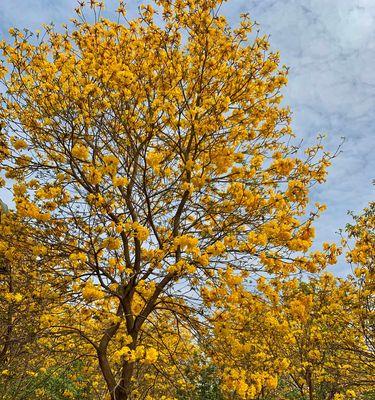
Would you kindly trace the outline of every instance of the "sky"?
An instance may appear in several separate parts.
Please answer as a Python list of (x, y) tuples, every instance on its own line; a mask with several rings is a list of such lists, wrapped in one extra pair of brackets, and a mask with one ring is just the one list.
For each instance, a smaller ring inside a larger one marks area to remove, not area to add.
[[(238, 22), (240, 13), (249, 13), (250, 17), (259, 24), (261, 33), (270, 35), (271, 48), (280, 51), (282, 63), (289, 67), (289, 83), (284, 91), (285, 101), (293, 111), (293, 128), (298, 138), (303, 139), (306, 145), (312, 144), (318, 134), (325, 133), (327, 137), (325, 144), (326, 149), (334, 152), (345, 137), (342, 150), (330, 168), (327, 182), (314, 190), (311, 194), (312, 201), (327, 203), (327, 210), (317, 223), (317, 247), (322, 242), (340, 241), (337, 231), (352, 220), (347, 211), (360, 212), (370, 201), (374, 201), (375, 155), (375, 0), (230, 0), (220, 9), (233, 26)], [(0, 0), (0, 40), (8, 37), (7, 31), (11, 27), (39, 29), (43, 23), (55, 22), (56, 27), (74, 17), (75, 0)], [(345, 275), (349, 268), (341, 260), (333, 271), (338, 275)], [(129, 14), (134, 15), (141, 1), (127, 0)], [(115, 9), (117, 0), (106, 0), (107, 9)]]

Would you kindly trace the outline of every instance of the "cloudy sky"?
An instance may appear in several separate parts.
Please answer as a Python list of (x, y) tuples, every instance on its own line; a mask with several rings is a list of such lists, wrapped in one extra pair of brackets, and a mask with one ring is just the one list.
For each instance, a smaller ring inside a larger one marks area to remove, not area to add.
[[(293, 127), (297, 135), (310, 144), (319, 133), (327, 133), (326, 148), (333, 151), (340, 145), (342, 136), (346, 139), (340, 155), (334, 160), (327, 183), (312, 193), (313, 200), (327, 203), (328, 209), (317, 225), (319, 241), (338, 241), (338, 236), (335, 232), (349, 221), (347, 210), (358, 212), (375, 196), (372, 181), (375, 176), (375, 0), (231, 0), (221, 9), (233, 25), (237, 22), (240, 13), (247, 12), (258, 22), (263, 33), (269, 34), (272, 47), (280, 50), (283, 62), (290, 67), (289, 84), (285, 92), (285, 101), (292, 107), (294, 118)], [(76, 0), (0, 0), (0, 40), (7, 36), (7, 30), (12, 26), (34, 30), (40, 28), (42, 23), (55, 22), (56, 26), (72, 18)], [(334, 269), (337, 274), (346, 274), (347, 268), (341, 261)], [(136, 11), (140, 1), (128, 0), (130, 14)], [(117, 4), (116, 0), (106, 0), (107, 7), (112, 10)]]

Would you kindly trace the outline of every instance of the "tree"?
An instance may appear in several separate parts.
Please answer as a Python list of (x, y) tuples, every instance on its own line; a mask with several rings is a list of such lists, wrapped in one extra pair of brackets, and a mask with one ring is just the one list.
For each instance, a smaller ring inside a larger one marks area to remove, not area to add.
[[(374, 392), (374, 289), (373, 284), (374, 250), (374, 206), (371, 202), (361, 215), (354, 217), (356, 224), (347, 226), (347, 234), (355, 243), (345, 254), (354, 271), (354, 275), (339, 279), (328, 273), (305, 274), (299, 278), (293, 277), (265, 279), (261, 277), (249, 288), (247, 280), (226, 271), (220, 286), (212, 287), (206, 291), (206, 302), (216, 310), (211, 319), (214, 327), (212, 337), (207, 338), (206, 352), (216, 367), (226, 393), (231, 398), (297, 399), (340, 400), (350, 398), (370, 399)], [(349, 246), (347, 240), (343, 240), (344, 245)], [(336, 255), (342, 250), (337, 249)], [(324, 243), (323, 248), (329, 247)]]
[(235, 287), (223, 294), (217, 295), (217, 289), (209, 294), (217, 306), (217, 312), (213, 315), (214, 333), (213, 338), (208, 339), (207, 353), (216, 367), (228, 398), (239, 399), (295, 399), (324, 400), (362, 398), (374, 388), (373, 373), (373, 354), (366, 343), (368, 340), (361, 330), (361, 324), (358, 315), (358, 289), (351, 279), (339, 279), (330, 274), (325, 273), (305, 280), (294, 278), (283, 280), (276, 279), (266, 282), (264, 278), (259, 279), (257, 285), (258, 293), (250, 293), (238, 279)]
[(350, 279), (339, 279), (330, 274), (325, 273), (306, 282), (298, 282), (292, 281), (283, 288), (281, 312), (288, 323), (291, 341), (279, 347), (280, 351), (288, 357), (291, 366), (284, 373), (285, 379), (288, 384), (285, 388), (286, 393), (292, 388), (297, 389), (303, 399), (320, 399), (325, 400), (354, 398), (370, 389), (372, 372), (370, 367), (363, 364), (361, 358), (356, 354), (347, 349), (347, 343), (354, 343), (363, 348), (365, 344), (365, 338), (357, 329), (356, 297), (358, 292)]
[[(39, 254), (46, 255), (45, 248), (33, 240), (27, 225), (13, 212), (4, 208), (0, 221), (0, 258), (4, 271), (0, 275), (0, 398), (5, 400), (30, 399), (43, 395), (45, 399), (62, 399), (63, 394), (76, 393), (78, 399), (82, 399), (90, 393), (90, 384), (84, 380), (85, 368), (80, 360), (82, 349), (79, 343), (69, 340), (64, 343), (64, 351), (56, 347), (48, 324), (51, 312), (57, 311), (67, 298), (65, 281), (55, 275), (51, 276), (50, 260), (45, 257), (44, 262), (40, 263)], [(70, 393), (69, 388), (74, 390)]]
[(358, 375), (358, 380), (364, 382), (372, 391), (370, 394), (374, 395), (375, 387), (374, 377), (375, 373), (375, 300), (374, 296), (375, 290), (375, 203), (371, 202), (363, 211), (360, 215), (353, 215), (355, 224), (347, 224), (346, 231), (350, 241), (354, 241), (354, 245), (351, 249), (348, 241), (343, 240), (348, 250), (346, 254), (347, 260), (351, 265), (354, 273), (352, 279), (353, 283), (356, 288), (356, 297), (353, 307), (357, 315), (355, 326), (359, 335), (364, 338), (364, 342), (354, 340), (345, 344), (345, 349), (351, 352), (360, 359)]
[[(6, 211), (5, 206), (1, 214), (0, 227), (0, 259), (2, 267), (0, 275), (0, 376), (1, 398), (15, 398), (25, 390), (27, 378), (39, 368), (38, 364), (39, 360), (35, 357), (38, 326), (37, 321), (45, 309), (47, 298), (38, 299), (41, 289), (37, 282), (36, 276), (28, 273), (29, 263), (28, 253), (32, 247), (26, 243), (22, 243), (22, 232), (23, 226), (14, 214)], [(21, 241), (17, 248), (10, 245), (12, 236)], [(48, 293), (48, 287), (45, 292)]]
[(56, 335), (75, 334), (92, 347), (112, 400), (134, 399), (134, 377), (138, 366), (146, 364), (157, 369), (158, 352), (155, 347), (142, 347), (145, 332), (160, 318), (169, 318), (193, 336), (206, 329), (204, 305), (208, 288), (226, 286), (227, 270), (246, 277), (255, 273), (280, 276), (301, 270), (316, 271), (330, 261), (336, 250), (328, 247), (325, 253), (306, 254), (314, 236), (312, 223), (323, 207), (319, 205), (310, 215), (306, 213), (309, 189), (316, 183), (323, 182), (330, 155), (321, 152), (321, 142), (301, 155), (291, 144), (290, 111), (280, 105), (282, 98), (280, 91), (287, 81), (287, 69), (279, 67), (279, 54), (270, 51), (266, 37), (251, 34), (253, 25), (244, 14), (238, 28), (232, 30), (219, 12), (221, 0), (156, 0), (156, 8), (142, 6), (138, 19), (128, 20), (120, 2), (118, 23), (102, 18), (100, 3), (90, 1), (94, 20), (90, 23), (84, 7), (78, 8), (74, 26), (59, 34), (48, 25), (44, 35), (38, 35), (12, 30), (13, 44), (2, 43), (3, 64), (0, 77), (5, 89), (0, 104), (2, 170), (12, 188), (17, 211), (30, 227), (30, 235), (40, 245), (39, 260), (54, 259), (48, 280), (58, 277), (66, 282), (70, 302), (64, 304), (63, 327), (57, 309), (51, 310), (50, 327)]

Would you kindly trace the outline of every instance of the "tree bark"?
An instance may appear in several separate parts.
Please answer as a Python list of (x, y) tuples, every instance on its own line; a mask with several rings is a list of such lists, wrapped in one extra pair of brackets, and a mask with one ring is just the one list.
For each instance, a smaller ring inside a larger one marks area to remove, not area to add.
[(131, 382), (134, 372), (135, 362), (125, 362), (122, 368), (121, 380), (116, 386), (111, 400), (126, 400), (130, 399), (131, 392), (132, 388), (132, 382)]

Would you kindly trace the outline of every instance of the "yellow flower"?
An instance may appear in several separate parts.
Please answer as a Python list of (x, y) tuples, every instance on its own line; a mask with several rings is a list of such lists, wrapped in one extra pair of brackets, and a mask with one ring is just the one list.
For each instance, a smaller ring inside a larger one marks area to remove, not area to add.
[(90, 281), (86, 283), (86, 284), (82, 290), (82, 295), (85, 300), (90, 301), (99, 300), (104, 298), (105, 297), (105, 293), (96, 285), (95, 285)]
[(18, 293), (17, 293), (13, 295), (13, 297), (15, 301), (16, 302), (20, 302), (24, 299), (23, 298), (22, 294)]
[(112, 180), (114, 186), (117, 187), (122, 186), (126, 186), (128, 183), (128, 179), (125, 177), (114, 177)]
[(89, 151), (88, 147), (78, 143), (74, 145), (72, 149), (72, 155), (80, 160), (86, 160), (88, 159), (90, 154)]
[(144, 360), (145, 360), (146, 363), (151, 364), (155, 363), (158, 357), (158, 351), (154, 348), (148, 348), (146, 351)]
[(21, 139), (18, 139), (13, 142), (14, 149), (15, 148), (17, 150), (26, 149), (28, 146), (27, 142), (25, 140)]
[(267, 387), (272, 388), (270, 389), (275, 389), (278, 385), (278, 377), (276, 376), (271, 376), (267, 378), (266, 383)]
[(121, 239), (112, 237), (109, 237), (103, 240), (103, 246), (110, 250), (116, 250), (120, 248), (121, 244)]
[(161, 152), (152, 151), (148, 153), (146, 159), (147, 163), (155, 172), (156, 173), (160, 172), (160, 164), (163, 159), (163, 154), (159, 153)]

